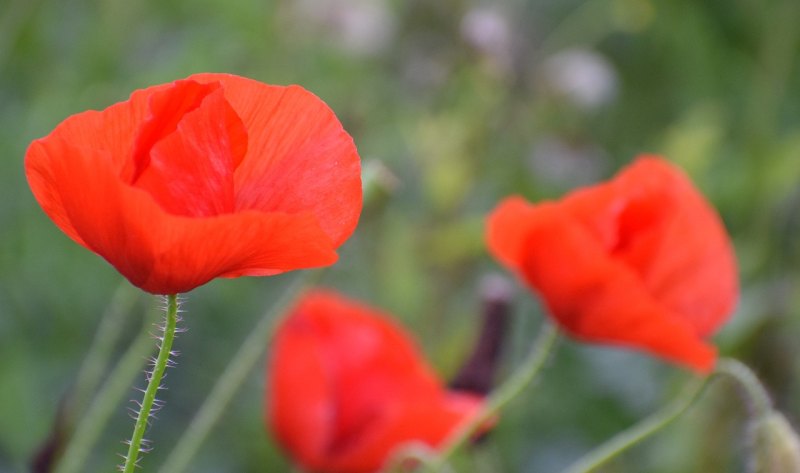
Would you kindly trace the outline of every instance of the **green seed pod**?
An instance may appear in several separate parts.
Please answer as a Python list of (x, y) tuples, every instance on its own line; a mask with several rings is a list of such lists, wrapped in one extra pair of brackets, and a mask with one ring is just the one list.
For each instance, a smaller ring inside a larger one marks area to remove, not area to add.
[(780, 413), (774, 410), (755, 421), (753, 428), (753, 457), (750, 471), (754, 473), (795, 473), (800, 472), (800, 441), (797, 434), (784, 416)]

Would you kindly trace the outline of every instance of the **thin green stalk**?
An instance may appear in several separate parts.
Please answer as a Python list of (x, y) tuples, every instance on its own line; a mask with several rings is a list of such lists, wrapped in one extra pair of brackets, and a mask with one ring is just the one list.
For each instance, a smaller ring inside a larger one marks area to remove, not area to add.
[(76, 473), (84, 470), (85, 461), (108, 421), (134, 381), (142, 366), (144, 360), (152, 350), (151, 339), (146, 330), (139, 334), (113, 369), (109, 377), (99, 390), (92, 403), (78, 423), (73, 435), (64, 452), (61, 462), (56, 469), (54, 473)]
[(159, 351), (152, 370), (149, 374), (148, 384), (139, 410), (123, 468), (123, 473), (132, 473), (136, 467), (138, 456), (141, 449), (144, 434), (146, 430), (151, 412), (161, 380), (168, 364), (172, 345), (175, 335), (178, 316), (178, 306), (177, 295), (167, 295), (166, 320), (163, 327), (163, 335), (160, 341)]
[(458, 428), (448, 439), (436, 457), (430, 464), (430, 469), (436, 472), (440, 471), (446, 466), (448, 458), (482, 425), (495, 415), (509, 402), (522, 392), (535, 378), (542, 368), (557, 340), (558, 330), (548, 322), (544, 322), (543, 327), (526, 358), (509, 379), (490, 395), (480, 412)]
[(111, 356), (119, 341), (120, 336), (125, 326), (125, 320), (129, 315), (140, 293), (125, 281), (115, 291), (109, 304), (102, 317), (88, 351), (76, 377), (74, 392), (70, 402), (73, 416), (81, 416), (80, 412), (85, 408), (91, 395), (95, 393), (102, 377), (107, 371)]
[(87, 409), (91, 407), (90, 402), (108, 369), (113, 354), (136, 300), (136, 292), (131, 290), (128, 284), (121, 284), (115, 291), (110, 301), (103, 312), (96, 330), (70, 390), (65, 396), (54, 423), (52, 434), (38, 452), (42, 453), (50, 448), (55, 453), (46, 462), (51, 469), (66, 461), (64, 452), (74, 440), (74, 432), (77, 425), (84, 423)]
[[(277, 314), (283, 313), (302, 289), (311, 283), (311, 278), (300, 277), (294, 281), (277, 302), (265, 312), (240, 347), (238, 351), (230, 361), (209, 394), (159, 471), (163, 473), (179, 473), (185, 471), (190, 462), (241, 386), (263, 354), (267, 344), (266, 341), (277, 325)], [(322, 274), (318, 270), (317, 275)]]
[(712, 380), (721, 375), (729, 376), (743, 388), (753, 410), (753, 415), (758, 418), (762, 418), (772, 412), (772, 403), (767, 392), (750, 368), (737, 360), (728, 358), (718, 360), (715, 371), (707, 377), (693, 380), (685, 389), (682, 394), (671, 403), (632, 427), (618, 434), (580, 459), (565, 471), (565, 473), (588, 473), (595, 470), (631, 447), (646, 439), (668, 425), (682, 415), (700, 396), (706, 387)]
[(752, 409), (754, 417), (760, 418), (769, 414), (772, 410), (772, 400), (764, 387), (750, 368), (736, 359), (728, 358), (723, 358), (718, 361), (715, 374), (725, 375), (730, 377), (741, 386), (750, 402), (749, 405)]
[(565, 471), (565, 473), (587, 473), (593, 471), (606, 463), (613, 458), (662, 429), (676, 419), (691, 406), (700, 395), (712, 376), (695, 379), (689, 384), (677, 399), (663, 408), (632, 427), (616, 435), (580, 459)]

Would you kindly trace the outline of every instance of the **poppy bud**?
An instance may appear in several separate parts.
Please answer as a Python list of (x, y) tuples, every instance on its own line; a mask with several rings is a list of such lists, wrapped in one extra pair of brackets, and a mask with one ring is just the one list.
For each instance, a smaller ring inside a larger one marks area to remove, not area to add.
[(470, 392), (482, 395), (488, 394), (493, 388), (499, 358), (506, 335), (511, 304), (512, 290), (510, 282), (504, 277), (494, 274), (487, 277), (482, 281), (481, 288), (483, 308), (482, 317), (482, 325), (472, 353), (464, 364), (450, 384), (451, 388)]
[(797, 473), (800, 469), (800, 441), (797, 434), (782, 414), (773, 410), (756, 421), (752, 431), (753, 447), (753, 455), (750, 472), (755, 473)]

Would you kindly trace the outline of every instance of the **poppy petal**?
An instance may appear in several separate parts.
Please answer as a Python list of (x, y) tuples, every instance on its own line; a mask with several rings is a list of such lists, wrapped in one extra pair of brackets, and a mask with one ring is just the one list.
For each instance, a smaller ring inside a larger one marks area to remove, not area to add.
[[(199, 82), (221, 82), (226, 97), (250, 132), (247, 155), (236, 170), (237, 210), (252, 209), (293, 213), (306, 208), (315, 215), (321, 227), (329, 236), (335, 246), (339, 245), (354, 231), (360, 213), (361, 201), (360, 162), (352, 139), (344, 130), (333, 112), (318, 97), (298, 86), (279, 87), (228, 74), (200, 74), (189, 77)], [(268, 193), (263, 192), (264, 188), (272, 190)]]
[(558, 208), (556, 204), (545, 204), (536, 207), (535, 217), (531, 221), (521, 273), (531, 286), (536, 288), (545, 301), (549, 311), (567, 331), (579, 338), (589, 341), (618, 344), (643, 349), (680, 363), (688, 365), (701, 372), (707, 372), (712, 368), (715, 357), (715, 349), (703, 341), (690, 324), (661, 305), (650, 293), (633, 271), (620, 262), (613, 259), (584, 228), (582, 224)]
[[(267, 275), (301, 267), (312, 267), (333, 263), (337, 257), (329, 240), (310, 213), (292, 215), (273, 213), (245, 212), (202, 219), (195, 219), (168, 214), (144, 191), (126, 185), (116, 178), (109, 157), (95, 150), (78, 149), (60, 140), (51, 139), (35, 142), (31, 147), (29, 165), (38, 183), (34, 191), (38, 196), (57, 195), (59, 204), (53, 216), (69, 222), (69, 235), (103, 257), (135, 285), (149, 292), (169, 294), (185, 292), (218, 276)], [(265, 236), (269, 236), (269, 244), (264, 243)]]
[(708, 336), (729, 316), (738, 295), (737, 271), (733, 250), (722, 223), (716, 213), (682, 172), (660, 159), (642, 156), (611, 182), (578, 191), (564, 198), (560, 204), (580, 221), (614, 258), (625, 264), (637, 274), (655, 299), (694, 327), (701, 336)]
[(150, 100), (152, 96), (170, 88), (172, 84), (163, 84), (134, 91), (127, 100), (112, 105), (101, 111), (88, 111), (75, 114), (62, 121), (49, 135), (41, 140), (53, 138), (61, 139), (80, 149), (92, 149), (104, 151), (112, 162), (117, 175), (121, 175), (130, 158), (132, 150), (132, 145), (139, 131), (140, 125), (150, 113)]
[(45, 212), (63, 232), (79, 244), (86, 246), (68, 218), (51, 165), (68, 165), (74, 156), (70, 154), (58, 155), (58, 148), (62, 146), (59, 142), (69, 143), (71, 149), (94, 150), (103, 159), (110, 160), (112, 166), (117, 172), (121, 172), (130, 151), (130, 145), (137, 130), (138, 122), (143, 119), (147, 111), (148, 96), (165, 87), (157, 87), (137, 91), (132, 94), (129, 100), (115, 104), (102, 111), (91, 110), (72, 115), (63, 121), (46, 137), (33, 141), (26, 152), (25, 163), (26, 177), (34, 195)]
[[(637, 270), (654, 297), (694, 326), (701, 337), (711, 335), (733, 310), (739, 293), (735, 253), (722, 221), (715, 211), (679, 169), (653, 157), (644, 157), (639, 159), (618, 178), (617, 187), (621, 188), (648, 183), (654, 196), (651, 200), (654, 207), (660, 203), (663, 212), (665, 207), (669, 209), (669, 216), (664, 225), (655, 231), (647, 233), (638, 247), (631, 245), (625, 253), (617, 255)], [(664, 204), (667, 199), (671, 201), (669, 206)]]
[(191, 219), (162, 214), (162, 229), (158, 243), (158, 259), (152, 276), (142, 288), (151, 292), (157, 292), (166, 290), (170, 293), (181, 293), (203, 284), (216, 277), (267, 276), (295, 269), (319, 267), (334, 264), (338, 257), (326, 234), (320, 229), (314, 216), (309, 213), (295, 214), (248, 212), (241, 212), (207, 219)]
[(487, 219), (486, 232), (487, 245), (493, 256), (504, 265), (512, 269), (517, 269), (524, 250), (530, 225), (530, 218), (533, 212), (533, 206), (519, 196), (512, 196), (501, 201)]
[(237, 162), (240, 162), (246, 150), (247, 134), (241, 121), (225, 99), (218, 86), (214, 91), (205, 96), (200, 104), (182, 116), (173, 129), (153, 143), (148, 151), (148, 164), (140, 170), (134, 186), (145, 190), (167, 211), (174, 214), (195, 217), (211, 216), (233, 212), (235, 207), (233, 173)]
[(156, 143), (174, 132), (185, 115), (198, 108), (206, 97), (219, 88), (219, 84), (202, 84), (189, 80), (179, 80), (162, 89), (152, 93), (148, 97), (148, 112), (145, 119), (139, 124), (132, 148), (132, 154), (121, 175), (122, 179), (127, 183), (135, 183), (150, 163), (150, 151)]
[(479, 398), (472, 398), (467, 395), (447, 395), (443, 392), (437, 396), (417, 399), (413, 401), (386, 403), (378, 416), (358, 440), (350, 444), (351, 448), (339, 451), (332, 459), (333, 471), (361, 472), (366, 473), (377, 471), (396, 449), (409, 442), (417, 442), (426, 444), (434, 448), (442, 443), (461, 424), (477, 413), (483, 404)]
[(283, 446), (292, 453), (300, 464), (312, 471), (335, 473), (375, 472), (397, 446), (412, 440), (436, 446), (461, 422), (483, 405), (480, 397), (447, 392), (406, 334), (380, 312), (327, 291), (316, 290), (305, 294), (276, 333), (268, 375), (268, 422)]
[(334, 386), (326, 372), (326, 358), (321, 351), (314, 328), (300, 318), (291, 318), (284, 322), (272, 344), (270, 361), (268, 365), (269, 381), (267, 392), (268, 411), (267, 420), (278, 441), (310, 467), (316, 469), (324, 465), (327, 446), (332, 436), (335, 411), (333, 390)]
[[(142, 205), (132, 216), (123, 211), (124, 199), (121, 182), (114, 176), (111, 159), (108, 154), (93, 148), (78, 148), (60, 139), (51, 138), (34, 141), (29, 149), (26, 164), (29, 175), (39, 176), (31, 187), (46, 212), (73, 239), (105, 258), (135, 285), (139, 285), (148, 277), (154, 262), (154, 252), (151, 236), (142, 225), (131, 225), (131, 220), (154, 223), (155, 205)], [(147, 197), (144, 192), (130, 189), (144, 202)], [(43, 202), (56, 202), (59, 204), (48, 211), (48, 206)]]

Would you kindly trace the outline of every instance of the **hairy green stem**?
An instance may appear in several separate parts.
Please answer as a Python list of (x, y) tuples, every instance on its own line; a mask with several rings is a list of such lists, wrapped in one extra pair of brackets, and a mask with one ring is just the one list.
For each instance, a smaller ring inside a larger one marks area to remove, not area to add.
[(139, 453), (141, 449), (143, 437), (147, 427), (150, 415), (163, 374), (167, 367), (176, 330), (178, 315), (178, 306), (177, 295), (167, 295), (167, 303), (166, 318), (163, 328), (163, 335), (160, 341), (159, 351), (152, 370), (149, 375), (148, 384), (139, 410), (123, 468), (123, 473), (132, 473), (136, 467)]
[(448, 458), (477, 430), (503, 407), (523, 391), (535, 378), (543, 366), (557, 340), (558, 330), (548, 322), (544, 322), (543, 327), (526, 358), (509, 379), (490, 395), (481, 410), (467, 422), (463, 424), (450, 436), (442, 447), (439, 454), (430, 462), (429, 469), (436, 472), (440, 471), (446, 466)]
[[(270, 334), (274, 331), (278, 314), (282, 313), (304, 287), (312, 283), (313, 277), (300, 277), (294, 281), (277, 302), (264, 313), (224, 370), (209, 394), (159, 471), (163, 473), (179, 473), (185, 471), (190, 462), (241, 386), (263, 354)], [(314, 273), (319, 276), (321, 271)]]

